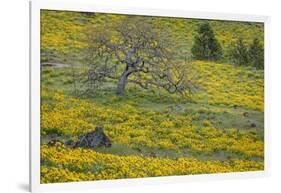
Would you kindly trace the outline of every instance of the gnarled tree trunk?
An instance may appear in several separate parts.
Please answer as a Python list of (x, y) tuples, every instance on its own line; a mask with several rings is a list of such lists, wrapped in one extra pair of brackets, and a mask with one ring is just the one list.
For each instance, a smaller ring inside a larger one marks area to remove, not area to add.
[(127, 84), (128, 80), (128, 76), (133, 72), (132, 70), (128, 70), (128, 68), (127, 66), (125, 71), (124, 71), (119, 79), (119, 81), (117, 86), (117, 90), (116, 92), (118, 96), (123, 96), (125, 92), (125, 88)]

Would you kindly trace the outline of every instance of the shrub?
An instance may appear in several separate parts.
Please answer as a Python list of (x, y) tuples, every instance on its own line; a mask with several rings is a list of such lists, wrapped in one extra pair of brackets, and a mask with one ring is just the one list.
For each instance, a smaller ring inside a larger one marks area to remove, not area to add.
[(244, 65), (248, 65), (249, 63), (248, 49), (247, 48), (244, 43), (244, 41), (242, 37), (240, 37), (237, 41), (235, 46), (234, 47), (230, 52), (230, 59), (234, 64), (235, 65), (243, 66)]
[(213, 61), (218, 60), (221, 58), (222, 54), (222, 50), (221, 46), (215, 37), (214, 34), (213, 30), (209, 24), (210, 23), (203, 23), (205, 24), (200, 25), (197, 31), (197, 35), (195, 37), (194, 43), (191, 51), (194, 58), (200, 60), (211, 60)]
[(251, 45), (250, 44), (249, 53), (249, 57), (252, 65), (256, 67), (258, 69), (263, 69), (264, 67), (264, 51), (263, 47), (257, 38), (254, 38)]

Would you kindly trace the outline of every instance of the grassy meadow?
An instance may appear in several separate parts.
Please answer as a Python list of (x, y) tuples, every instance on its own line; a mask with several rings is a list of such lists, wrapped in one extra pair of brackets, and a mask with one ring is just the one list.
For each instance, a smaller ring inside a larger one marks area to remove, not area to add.
[[(191, 49), (198, 25), (206, 21), (193, 19), (167, 18), (159, 18), (160, 24), (172, 30), (171, 38), (182, 42), (172, 48), (178, 50), (180, 56), (177, 60), (186, 66), (189, 77), (193, 77), (197, 89), (189, 98), (159, 90), (145, 90), (134, 84), (128, 84), (124, 96), (117, 96), (115, 92), (116, 81), (106, 78), (96, 92), (86, 93), (78, 97), (74, 92), (75, 86), (83, 91), (84, 87), (75, 81), (73, 73), (83, 73), (83, 66), (41, 66), (41, 183), (51, 183), (130, 178), (218, 173), (256, 171), (264, 169), (264, 71), (260, 69), (255, 69), (251, 66), (237, 66), (231, 64), (227, 57), (229, 50), (237, 39), (243, 35), (246, 45), (250, 44), (253, 37), (257, 37), (263, 44), (263, 25), (258, 23), (217, 21), (209, 21), (219, 42), (221, 43), (224, 53), (220, 61), (208, 61), (196, 60), (192, 58)], [(114, 22), (125, 16), (106, 14), (90, 14), (75, 12), (52, 11), (42, 10), (41, 15), (41, 63), (47, 62), (69, 64), (71, 60), (79, 61), (83, 57), (80, 53), (87, 44), (80, 40), (84, 35), (85, 26)], [(93, 149), (81, 148), (69, 148), (63, 143), (70, 139), (75, 141), (82, 135), (94, 130), (97, 125), (102, 125), (105, 133), (112, 141), (112, 147), (98, 147)], [(48, 142), (55, 133), (60, 141), (53, 146), (47, 146)], [(73, 52), (71, 59), (68, 53), (69, 49)]]

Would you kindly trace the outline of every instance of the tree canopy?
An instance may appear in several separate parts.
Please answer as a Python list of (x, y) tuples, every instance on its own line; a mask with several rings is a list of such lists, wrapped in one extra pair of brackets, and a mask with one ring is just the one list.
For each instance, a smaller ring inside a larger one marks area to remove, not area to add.
[(240, 36), (230, 53), (230, 57), (234, 65), (238, 65), (240, 66), (244, 65), (244, 66), (249, 64), (249, 57), (248, 50), (244, 42), (244, 39), (241, 37)]
[(249, 57), (251, 61), (252, 65), (259, 69), (263, 69), (264, 67), (264, 51), (263, 47), (258, 39), (259, 38), (254, 38), (251, 45), (250, 44), (249, 53)]
[(192, 85), (186, 77), (186, 66), (176, 61), (176, 52), (172, 51), (173, 42), (171, 41), (169, 30), (158, 24), (157, 19), (149, 17), (145, 18), (136, 16), (126, 17), (118, 22), (105, 25), (95, 25), (87, 28), (85, 41), (87, 42), (86, 54), (85, 58), (88, 64), (87, 75), (87, 82), (96, 85), (102, 83), (106, 78), (117, 79), (116, 95), (124, 95), (126, 86), (129, 83), (135, 84), (145, 89), (156, 88), (165, 90), (170, 93), (178, 93), (182, 95), (188, 95), (192, 89)]
[(208, 22), (207, 22), (200, 25), (197, 31), (197, 34), (194, 39), (194, 43), (192, 49), (191, 49), (193, 57), (196, 59), (201, 60), (210, 60), (214, 61), (220, 59), (222, 55), (222, 49), (220, 44), (216, 38), (215, 37), (213, 30), (209, 24)]

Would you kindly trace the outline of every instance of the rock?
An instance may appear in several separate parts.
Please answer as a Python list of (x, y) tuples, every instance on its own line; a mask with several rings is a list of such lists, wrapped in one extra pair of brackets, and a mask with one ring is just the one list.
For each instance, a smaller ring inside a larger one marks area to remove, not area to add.
[(253, 128), (257, 127), (256, 126), (256, 124), (254, 123), (250, 123), (250, 127)]
[(57, 140), (58, 136), (59, 135), (55, 133), (51, 133), (53, 134), (50, 134), (50, 139), (53, 140)]
[(55, 140), (51, 140), (47, 143), (48, 147), (51, 147), (55, 145), (56, 141)]
[(157, 157), (156, 153), (155, 152), (151, 152), (149, 155), (151, 157), (155, 157), (153, 158)]
[(74, 147), (79, 147), (94, 148), (103, 146), (107, 147), (111, 147), (112, 143), (111, 141), (105, 134), (102, 127), (101, 126), (97, 126), (95, 130), (96, 131), (94, 131), (87, 133), (79, 139), (76, 143)]
[(47, 144), (49, 148), (50, 147), (55, 146), (56, 143), (60, 143), (63, 144), (60, 140), (54, 139), (50, 140)]
[(69, 140), (64, 143), (66, 146), (73, 148), (71, 147), (75, 147), (76, 144), (73, 140)]

